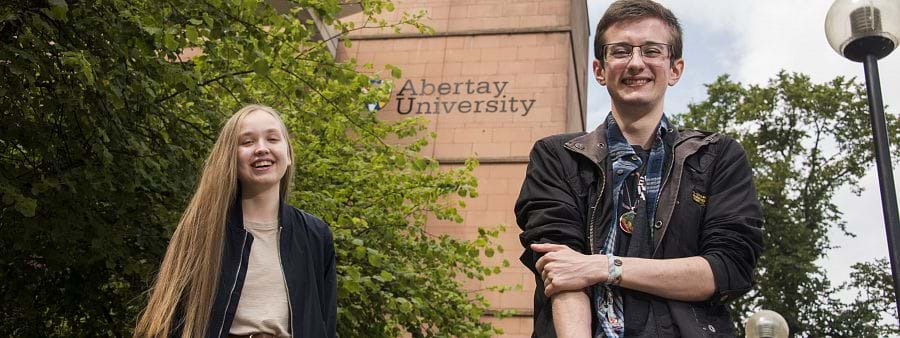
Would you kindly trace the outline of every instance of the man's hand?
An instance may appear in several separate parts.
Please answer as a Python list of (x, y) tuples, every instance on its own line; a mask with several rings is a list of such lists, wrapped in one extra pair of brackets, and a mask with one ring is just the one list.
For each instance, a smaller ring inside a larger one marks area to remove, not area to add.
[(550, 244), (531, 244), (530, 248), (536, 252), (546, 254), (536, 262), (536, 269), (540, 273), (545, 285), (545, 296), (550, 297), (564, 291), (572, 291), (581, 290), (606, 279), (607, 273), (607, 267), (606, 256), (600, 255), (586, 255), (579, 253), (564, 245)]

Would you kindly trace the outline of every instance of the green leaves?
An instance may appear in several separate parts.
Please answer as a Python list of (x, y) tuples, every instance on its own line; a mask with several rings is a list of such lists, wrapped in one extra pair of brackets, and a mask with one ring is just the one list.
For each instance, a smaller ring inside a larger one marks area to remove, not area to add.
[[(190, 25), (186, 27), (185, 35), (188, 41), (195, 44), (199, 42), (198, 40), (199, 34), (197, 29), (196, 26)], [(199, 22), (194, 25), (198, 25), (203, 22), (195, 19), (191, 19), (191, 22)]]
[(65, 0), (50, 0), (48, 1), (51, 6), (48, 11), (45, 8), (44, 12), (52, 18), (63, 21), (66, 21), (67, 17), (68, 10), (68, 6)]
[(175, 35), (171, 33), (165, 33), (163, 41), (165, 48), (171, 51), (175, 51), (179, 46), (178, 42), (175, 39)]
[(412, 311), (412, 305), (409, 301), (404, 298), (401, 297), (396, 300), (399, 309), (401, 313), (408, 314)]
[[(471, 174), (478, 162), (470, 161), (457, 169), (441, 170), (436, 162), (419, 154), (433, 138), (423, 118), (383, 122), (365, 106), (389, 98), (391, 83), (371, 87), (369, 74), (360, 73), (355, 62), (338, 63), (316, 34), (316, 26), (291, 13), (278, 13), (265, 2), (247, 0), (173, 1), (126, 1), (110, 0), (71, 2), (51, 0), (40, 8), (0, 7), (0, 13), (17, 13), (2, 18), (4, 40), (0, 50), (0, 76), (11, 81), (0, 82), (0, 117), (0, 229), (0, 246), (0, 312), (7, 316), (0, 324), (1, 336), (129, 336), (174, 227), (196, 185), (197, 175), (224, 120), (247, 102), (257, 102), (278, 108), (292, 131), (296, 170), (295, 186), (289, 195), (291, 203), (325, 219), (331, 225), (336, 244), (339, 301), (338, 330), (342, 336), (395, 337), (399, 335), (485, 337), (500, 331), (480, 319), (490, 305), (483, 296), (465, 289), (466, 276), (479, 280), (500, 270), (480, 261), (503, 250), (492, 243), (499, 235), (498, 229), (485, 230), (469, 241), (437, 235), (425, 225), (428, 220), (462, 223), (463, 199), (477, 196), (477, 182)], [(362, 27), (338, 20), (341, 2), (335, 0), (302, 1), (292, 12), (312, 9), (345, 34)], [(385, 28), (412, 26), (421, 31), (428, 29), (417, 20), (425, 14), (403, 15), (396, 23), (376, 17), (383, 11), (394, 9), (390, 1), (376, 0), (359, 4)], [(179, 52), (201, 46), (202, 53), (189, 58)], [(403, 75), (399, 67), (385, 68), (394, 79)], [(490, 290), (506, 290), (508, 286), (493, 286)], [(385, 140), (401, 140), (396, 146)]]
[(12, 205), (15, 211), (16, 211), (26, 218), (34, 217), (37, 205), (37, 201), (31, 198), (29, 198), (17, 192), (11, 187), (4, 187), (8, 189), (2, 193), (2, 203), (5, 205)]
[(252, 65), (253, 70), (257, 75), (265, 77), (269, 74), (269, 66), (267, 62), (263, 59), (257, 59)]
[(402, 77), (402, 73), (401, 69), (395, 66), (386, 63), (385, 68), (386, 69), (390, 70), (392, 78), (398, 79)]
[(68, 65), (78, 72), (88, 85), (94, 85), (94, 74), (92, 65), (81, 51), (68, 51), (61, 54), (61, 58), (64, 65)]

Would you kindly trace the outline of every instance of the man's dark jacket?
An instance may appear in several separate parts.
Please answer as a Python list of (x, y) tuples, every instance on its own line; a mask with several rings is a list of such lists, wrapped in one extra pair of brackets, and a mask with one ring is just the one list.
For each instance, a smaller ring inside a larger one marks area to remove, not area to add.
[[(279, 247), (281, 263), (288, 292), (290, 316), (290, 326), (292, 337), (336, 337), (336, 279), (335, 256), (332, 234), (327, 224), (318, 218), (282, 202), (279, 209), (279, 220), (280, 230)], [(218, 285), (207, 329), (206, 337), (227, 337), (236, 312), (247, 271), (250, 252), (254, 238), (243, 226), (243, 215), (239, 198), (230, 208), (225, 228), (226, 234)], [(170, 336), (180, 337), (181, 326), (177, 324)]]
[[(666, 135), (666, 165), (652, 235), (653, 247), (649, 258), (675, 258), (699, 256), (708, 260), (714, 276), (716, 289), (711, 299), (700, 302), (664, 301), (682, 337), (734, 336), (734, 328), (725, 303), (746, 293), (753, 285), (754, 268), (762, 249), (762, 213), (752, 180), (752, 173), (743, 150), (737, 142), (725, 135), (687, 130), (670, 130)], [(535, 275), (534, 337), (555, 337), (550, 300), (543, 294), (544, 284), (534, 265), (541, 255), (529, 249), (531, 243), (549, 243), (564, 244), (577, 251), (587, 254), (599, 254), (610, 222), (603, 222), (602, 210), (609, 210), (609, 193), (610, 166), (607, 162), (606, 126), (602, 125), (592, 132), (557, 135), (539, 140), (532, 149), (525, 179), (515, 207), (517, 222), (523, 233), (519, 236), (525, 250), (520, 259)]]

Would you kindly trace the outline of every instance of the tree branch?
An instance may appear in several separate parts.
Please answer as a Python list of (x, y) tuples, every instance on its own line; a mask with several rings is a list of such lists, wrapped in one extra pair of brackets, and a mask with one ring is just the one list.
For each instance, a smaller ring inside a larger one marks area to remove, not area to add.
[(308, 88), (312, 90), (319, 96), (325, 100), (325, 102), (332, 106), (338, 113), (345, 116), (349, 122), (361, 130), (365, 132), (374, 138), (385, 147), (391, 147), (384, 142), (385, 141), (368, 128), (364, 127), (344, 112), (342, 108), (337, 105), (332, 98), (330, 98), (312, 85), (311, 83), (304, 78), (281, 66), (281, 70), (303, 82)]
[[(242, 75), (252, 73), (254, 70), (246, 70), (242, 71), (234, 72), (221, 75), (215, 78), (204, 81), (198, 84), (198, 87), (203, 87), (209, 84), (223, 79), (229, 77)], [(177, 91), (165, 97), (156, 100), (154, 103), (158, 104), (168, 100), (180, 94), (192, 90), (189, 88)]]

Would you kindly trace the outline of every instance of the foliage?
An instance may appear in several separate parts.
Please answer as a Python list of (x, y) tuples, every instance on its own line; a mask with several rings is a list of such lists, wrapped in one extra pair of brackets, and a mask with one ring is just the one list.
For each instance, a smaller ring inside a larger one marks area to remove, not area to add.
[[(470, 162), (457, 169), (439, 170), (436, 162), (417, 153), (428, 141), (422, 120), (380, 121), (364, 104), (385, 99), (390, 85), (370, 87), (370, 80), (385, 72), (399, 78), (400, 70), (392, 66), (380, 71), (353, 61), (338, 63), (326, 48), (330, 40), (350, 44), (346, 37), (352, 31), (369, 28), (396, 29), (408, 25), (426, 33), (431, 30), (418, 22), (424, 13), (408, 14), (395, 23), (377, 19), (378, 14), (394, 9), (388, 0), (359, 1), (366, 25), (340, 20), (340, 0), (298, 0), (277, 11), (266, 1), (239, 0), (99, 1), (49, 0), (3, 4), (0, 10), (0, 104), (5, 109), (0, 114), (0, 280), (0, 336), (129, 336), (172, 231), (195, 184), (199, 168), (225, 118), (245, 103), (262, 103), (280, 110), (294, 135), (297, 173), (291, 203), (323, 218), (332, 226), (336, 241), (339, 282), (338, 332), (344, 336), (396, 336), (405, 330), (415, 336), (489, 336), (500, 330), (479, 321), (488, 304), (482, 296), (464, 291), (462, 284), (467, 278), (482, 279), (499, 268), (481, 265), (479, 257), (503, 249), (490, 243), (502, 229), (482, 229), (475, 240), (465, 241), (429, 234), (423, 225), (428, 218), (461, 222), (457, 208), (465, 204), (448, 196), (475, 197), (477, 183), (471, 173), (476, 163)], [(336, 37), (321, 39), (310, 12), (335, 29)], [(388, 145), (385, 140), (401, 140), (400, 145)], [(198, 56), (187, 58), (191, 51), (201, 51)]]
[(825, 333), (835, 337), (869, 337), (895, 335), (900, 334), (895, 321), (898, 316), (893, 293), (893, 278), (890, 271), (890, 266), (887, 259), (881, 259), (871, 262), (857, 263), (853, 265), (851, 275), (852, 281), (847, 285), (841, 285), (838, 289), (852, 291), (856, 291), (855, 300), (848, 304), (841, 303), (833, 298), (829, 299), (829, 306), (835, 313), (825, 324), (828, 329)]
[[(889, 309), (895, 312), (889, 271), (883, 262), (856, 265), (852, 284), (833, 287), (817, 261), (826, 258), (831, 245), (827, 236), (828, 230), (836, 227), (852, 236), (832, 198), (837, 189), (847, 185), (860, 192), (859, 180), (873, 164), (873, 147), (864, 87), (851, 79), (838, 78), (824, 83), (813, 83), (806, 75), (781, 72), (766, 85), (743, 85), (723, 76), (707, 86), (709, 99), (689, 107), (690, 111), (682, 116), (683, 124), (690, 128), (722, 131), (734, 137), (743, 145), (754, 172), (754, 178), (765, 217), (764, 252), (758, 264), (756, 280), (759, 286), (735, 304), (737, 326), (742, 328), (744, 319), (760, 308), (773, 310), (783, 315), (789, 323), (791, 333), (800, 336), (873, 336), (899, 333), (897, 325), (880, 325), (881, 316)], [(834, 294), (858, 290), (865, 296), (850, 304), (842, 303)], [(900, 127), (897, 117), (888, 114), (888, 125), (893, 144), (897, 144)]]

